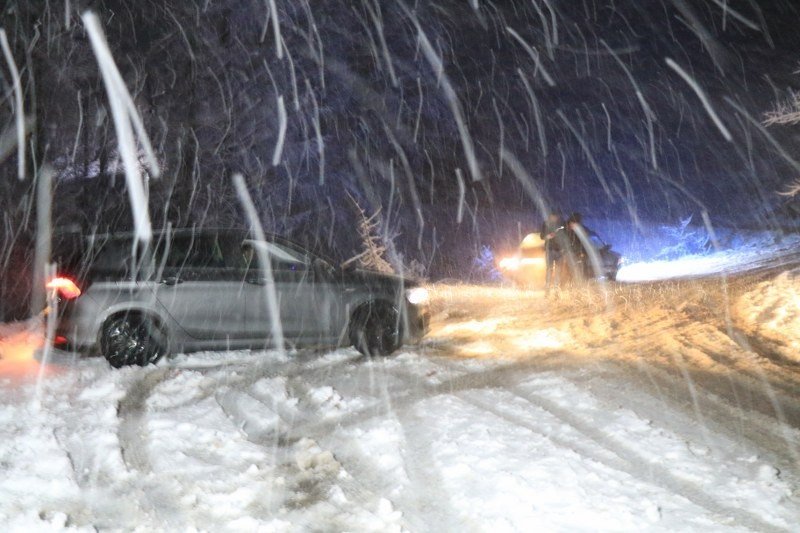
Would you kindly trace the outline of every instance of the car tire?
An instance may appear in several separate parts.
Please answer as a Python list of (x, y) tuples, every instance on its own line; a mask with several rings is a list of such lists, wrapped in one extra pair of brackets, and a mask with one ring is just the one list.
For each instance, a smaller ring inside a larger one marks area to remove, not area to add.
[(402, 345), (402, 326), (399, 314), (395, 306), (385, 303), (374, 302), (361, 307), (354, 312), (351, 321), (349, 332), (350, 341), (357, 350), (367, 356), (386, 356), (396, 351)]
[(101, 333), (100, 346), (103, 355), (112, 367), (117, 368), (134, 365), (145, 366), (156, 363), (166, 352), (166, 344), (163, 330), (151, 319), (143, 315), (130, 313), (113, 317), (106, 321)]

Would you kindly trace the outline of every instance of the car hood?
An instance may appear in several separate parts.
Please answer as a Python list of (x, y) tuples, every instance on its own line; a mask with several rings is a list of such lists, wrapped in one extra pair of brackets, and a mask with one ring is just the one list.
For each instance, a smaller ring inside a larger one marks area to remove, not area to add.
[(350, 269), (345, 269), (342, 274), (347, 281), (356, 282), (361, 282), (369, 284), (377, 284), (398, 287), (414, 287), (420, 284), (416, 281), (409, 278), (394, 274), (388, 274), (370, 270), (355, 268)]

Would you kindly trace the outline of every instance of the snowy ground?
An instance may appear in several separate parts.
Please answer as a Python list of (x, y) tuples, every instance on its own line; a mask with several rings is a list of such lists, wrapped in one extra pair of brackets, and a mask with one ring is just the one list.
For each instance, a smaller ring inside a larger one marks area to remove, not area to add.
[(35, 324), (0, 325), (0, 522), (5, 530), (190, 529), (222, 531), (642, 531), (796, 531), (800, 515), (800, 269), (784, 266), (720, 278), (571, 288), (547, 300), (539, 293), (497, 287), (433, 286), (433, 327), (423, 344), (386, 359), (366, 360), (350, 349), (327, 353), (222, 352), (182, 355), (150, 368), (110, 369), (104, 361), (58, 353), (45, 369), (38, 403), (36, 385), (41, 366), (30, 357), (41, 337)]

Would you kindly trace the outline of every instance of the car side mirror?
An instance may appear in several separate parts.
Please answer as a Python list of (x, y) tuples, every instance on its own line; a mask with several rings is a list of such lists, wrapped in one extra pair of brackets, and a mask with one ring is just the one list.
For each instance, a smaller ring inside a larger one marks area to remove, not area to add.
[(334, 272), (334, 267), (324, 260), (320, 258), (315, 257), (312, 261), (311, 265), (314, 272), (325, 275), (332, 275)]

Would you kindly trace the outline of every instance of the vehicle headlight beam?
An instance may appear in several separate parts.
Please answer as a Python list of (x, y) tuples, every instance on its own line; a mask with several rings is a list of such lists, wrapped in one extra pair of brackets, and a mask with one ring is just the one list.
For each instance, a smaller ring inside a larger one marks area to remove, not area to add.
[(427, 289), (420, 287), (416, 287), (410, 289), (406, 291), (406, 297), (409, 303), (416, 305), (420, 305), (425, 304), (429, 301), (429, 292)]

